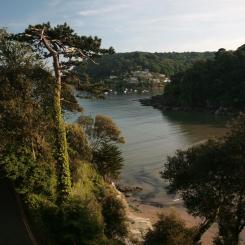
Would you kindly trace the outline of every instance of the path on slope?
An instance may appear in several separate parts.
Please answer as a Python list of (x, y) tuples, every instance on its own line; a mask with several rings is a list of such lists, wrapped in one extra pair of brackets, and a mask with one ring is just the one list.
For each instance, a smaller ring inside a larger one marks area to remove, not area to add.
[(20, 208), (17, 201), (14, 191), (10, 184), (4, 180), (0, 179), (0, 221), (0, 245), (33, 245), (30, 239), (26, 228), (24, 223), (22, 219)]

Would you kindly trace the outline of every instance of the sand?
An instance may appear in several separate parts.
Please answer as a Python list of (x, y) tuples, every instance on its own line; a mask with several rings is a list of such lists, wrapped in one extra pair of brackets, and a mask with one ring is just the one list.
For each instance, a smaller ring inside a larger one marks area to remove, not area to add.
[[(163, 208), (139, 202), (138, 200), (129, 197), (127, 200), (130, 208), (130, 212), (135, 215), (144, 218), (149, 218), (153, 225), (158, 219), (159, 214), (163, 213), (166, 214), (173, 212), (177, 213), (180, 217), (180, 218), (184, 220), (188, 228), (199, 224), (201, 222), (200, 218), (196, 218), (189, 214), (185, 208), (181, 205), (170, 207), (163, 207)], [(213, 239), (216, 235), (218, 230), (217, 224), (215, 224), (203, 235), (202, 240), (202, 245), (209, 245), (213, 244)], [(239, 245), (245, 245), (245, 229), (244, 229), (241, 235), (241, 239), (242, 239)]]

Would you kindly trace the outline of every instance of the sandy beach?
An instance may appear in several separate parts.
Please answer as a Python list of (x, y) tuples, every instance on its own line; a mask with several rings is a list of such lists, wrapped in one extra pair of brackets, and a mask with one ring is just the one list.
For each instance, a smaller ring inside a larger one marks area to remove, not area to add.
[[(184, 220), (187, 226), (190, 227), (200, 224), (201, 221), (200, 218), (196, 218), (189, 214), (185, 208), (181, 205), (170, 207), (157, 207), (153, 205), (147, 204), (142, 203), (135, 199), (131, 197), (130, 196), (127, 200), (129, 205), (130, 211), (133, 215), (138, 216), (144, 218), (149, 218), (153, 225), (154, 225), (158, 219), (159, 214), (163, 213), (165, 214), (169, 214), (172, 212), (174, 212), (178, 214), (180, 218)], [(216, 224), (215, 224), (203, 235), (202, 240), (202, 245), (209, 245), (213, 244), (213, 238), (216, 236), (218, 228)], [(242, 241), (240, 241), (240, 245), (244, 245), (245, 243), (245, 230), (242, 231), (241, 237)]]

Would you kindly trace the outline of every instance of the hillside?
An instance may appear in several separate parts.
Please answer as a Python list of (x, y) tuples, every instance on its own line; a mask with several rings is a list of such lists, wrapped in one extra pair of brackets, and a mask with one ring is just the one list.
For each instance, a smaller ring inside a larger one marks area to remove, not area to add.
[(183, 72), (181, 72), (172, 77), (172, 82), (166, 86), (165, 91), (163, 95), (152, 98), (149, 104), (154, 105), (159, 108), (167, 109), (184, 110), (203, 109), (216, 112), (217, 114), (221, 113), (237, 111), (243, 111), (245, 107), (245, 46), (243, 45), (235, 51), (226, 51), (225, 49), (221, 49), (215, 54), (215, 58), (213, 60), (201, 61), (197, 62), (190, 68)]
[(151, 72), (160, 73), (170, 76), (187, 69), (195, 62), (199, 60), (214, 59), (214, 53), (210, 52), (205, 52), (201, 53), (197, 52), (190, 52), (178, 53), (174, 52), (170, 53), (158, 53), (136, 52), (131, 52), (129, 53), (116, 53), (112, 55), (106, 55), (100, 58), (95, 60), (96, 64), (91, 61), (79, 67), (78, 70), (81, 76), (88, 75), (88, 77), (95, 81), (97, 81), (105, 79), (112, 75), (115, 76), (121, 76), (133, 71), (138, 70), (143, 70), (147, 69)]

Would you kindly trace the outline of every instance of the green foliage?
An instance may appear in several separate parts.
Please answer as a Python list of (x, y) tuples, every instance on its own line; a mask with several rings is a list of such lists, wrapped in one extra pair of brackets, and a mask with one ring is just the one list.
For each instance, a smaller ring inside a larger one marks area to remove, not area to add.
[(122, 154), (117, 144), (125, 142), (124, 138), (121, 133), (121, 131), (113, 121), (111, 117), (106, 116), (102, 115), (97, 115), (94, 119), (90, 117), (82, 115), (78, 120), (78, 122), (86, 133), (88, 137), (92, 155), (91, 161), (94, 165), (99, 173), (107, 180), (114, 180), (119, 178), (120, 173), (123, 166), (123, 161)]
[(79, 196), (84, 200), (92, 200), (96, 201), (96, 200), (101, 198), (104, 196), (104, 192), (107, 187), (108, 187), (101, 176), (100, 176), (91, 163), (81, 161), (77, 173), (78, 173), (77, 178), (77, 182), (74, 182), (72, 190), (72, 196)]
[(245, 115), (240, 115), (231, 125), (230, 130), (223, 139), (216, 140), (212, 140), (184, 151), (178, 151), (173, 157), (169, 157), (164, 167), (162, 176), (170, 182), (170, 188), (180, 193), (189, 212), (193, 215), (203, 217), (205, 221), (200, 228), (201, 234), (214, 222), (219, 223), (219, 235), (222, 239), (224, 244), (237, 244), (240, 233), (244, 227), (245, 223), (245, 161)]
[(54, 106), (55, 116), (55, 124), (56, 122), (55, 133), (56, 137), (55, 138), (55, 158), (57, 162), (56, 166), (57, 174), (57, 189), (58, 193), (57, 202), (61, 202), (65, 201), (68, 197), (71, 191), (71, 185), (70, 166), (69, 162), (68, 149), (66, 137), (66, 133), (65, 124), (62, 117), (61, 112), (60, 100), (59, 98), (55, 98)]
[(113, 188), (106, 182), (91, 164), (83, 162), (80, 166), (78, 178), (78, 182), (75, 183), (73, 187), (72, 196), (79, 196), (83, 202), (90, 202), (86, 205), (93, 210), (100, 211), (104, 221), (104, 227), (105, 235), (110, 239), (117, 239), (126, 236), (127, 232), (126, 221), (126, 215), (125, 208), (120, 199), (117, 198), (117, 194)]
[(193, 241), (195, 233), (195, 228), (187, 228), (182, 220), (173, 213), (169, 215), (160, 215), (159, 219), (155, 225), (153, 230), (148, 232), (146, 235), (144, 244), (147, 245), (157, 245), (161, 244), (168, 245), (181, 245), (185, 244), (188, 245), (192, 245), (197, 244)]
[(78, 178), (78, 172), (81, 162), (81, 160), (86, 161), (91, 161), (97, 169), (98, 173), (102, 175), (105, 179), (109, 180), (116, 179), (119, 177), (121, 169), (123, 165), (123, 160), (121, 152), (119, 148), (115, 143), (123, 142), (124, 140), (119, 129), (110, 117), (99, 115), (95, 117), (95, 122), (92, 118), (85, 116), (80, 117), (78, 121), (80, 124), (75, 124), (67, 125), (67, 138), (69, 145), (70, 167), (72, 174), (72, 178), (75, 182)]
[(152, 72), (159, 72), (170, 76), (178, 72), (184, 71), (192, 65), (195, 61), (200, 60), (205, 60), (214, 57), (213, 53), (209, 52), (201, 53), (190, 52), (182, 53), (156, 53), (134, 52), (130, 53), (119, 53), (108, 56), (104, 56), (96, 62), (99, 64), (94, 64), (93, 62), (89, 62), (86, 64), (78, 68), (77, 71), (80, 75), (81, 79), (82, 78), (87, 75), (94, 81), (99, 81), (107, 78), (111, 75), (121, 76), (132, 71), (137, 70), (141, 70), (148, 69)]
[(74, 91), (73, 87), (68, 84), (64, 83), (62, 87), (61, 94), (62, 99), (61, 104), (63, 110), (78, 112), (82, 112), (83, 110), (83, 109), (79, 104), (74, 95)]
[(66, 127), (68, 144), (71, 149), (70, 157), (74, 158), (78, 158), (81, 160), (85, 160), (89, 161), (91, 158), (91, 154), (89, 146), (89, 141), (88, 143), (87, 137), (82, 127), (78, 124), (68, 124)]
[(113, 188), (106, 182), (103, 179), (92, 165), (84, 162), (80, 166), (78, 178), (78, 182), (75, 183), (73, 187), (72, 196), (79, 196), (80, 198), (92, 212), (96, 211), (99, 213), (96, 215), (100, 215), (103, 217), (104, 227), (104, 232), (107, 238), (112, 239), (107, 244), (116, 244), (117, 239), (123, 237), (127, 234), (126, 221), (126, 216), (125, 209), (121, 201), (116, 197), (117, 195)]
[(34, 159), (31, 150), (26, 147), (22, 146), (14, 146), (6, 149), (0, 153), (0, 167), (2, 174), (13, 182), (17, 191), (22, 194), (29, 193), (44, 193), (49, 195), (53, 195), (55, 182), (53, 174), (53, 166), (46, 163), (44, 158)]
[(108, 143), (102, 143), (101, 147), (94, 152), (93, 157), (93, 163), (95, 164), (96, 168), (101, 175), (106, 179), (109, 180), (113, 180), (118, 179), (121, 172), (121, 170), (123, 166), (123, 159), (122, 154), (118, 146), (114, 144)]
[(32, 221), (32, 227), (35, 227), (36, 234), (40, 235), (39, 239), (42, 241), (42, 244), (73, 244), (74, 240), (78, 244), (109, 244), (121, 244), (117, 239), (126, 234), (125, 219), (125, 211), (123, 206), (120, 201), (116, 198), (116, 194), (111, 187), (107, 184), (90, 163), (81, 162), (78, 172), (78, 180), (73, 185), (71, 194), (69, 199), (60, 205), (57, 205), (53, 200), (41, 195), (31, 194), (26, 195), (25, 202), (28, 207), (29, 215)]
[[(53, 63), (53, 68), (55, 77), (54, 81), (53, 100), (53, 113), (55, 125), (55, 156), (57, 168), (57, 184), (58, 196), (57, 201), (62, 202), (69, 196), (71, 189), (71, 182), (69, 160), (65, 126), (62, 116), (61, 104), (62, 80), (66, 81), (68, 76), (75, 76), (75, 74), (71, 74), (72, 69), (71, 68), (80, 63), (85, 59), (104, 54), (113, 52), (112, 48), (106, 50), (100, 48), (102, 40), (97, 37), (91, 38), (93, 37), (80, 36), (77, 34), (65, 23), (63, 25), (51, 26), (49, 22), (48, 23), (38, 24), (33, 26), (31, 25), (22, 33), (10, 36), (14, 40), (29, 43), (36, 54), (40, 57), (44, 59), (52, 57)], [(72, 104), (72, 109), (75, 108), (79, 110), (80, 108), (76, 102), (74, 96), (71, 96), (70, 100), (63, 103), (63, 105)], [(63, 94), (73, 95), (69, 91), (67, 86), (63, 85), (67, 90), (63, 90)]]
[(89, 138), (92, 145), (93, 149), (97, 149), (100, 145), (103, 142), (107, 143), (111, 142), (118, 143), (125, 143), (125, 140), (121, 133), (121, 131), (112, 119), (111, 117), (104, 115), (96, 115), (95, 119), (92, 118), (87, 116), (83, 115), (79, 117), (78, 122), (84, 129)]
[(172, 82), (166, 86), (163, 97), (162, 95), (152, 99), (157, 101), (163, 105), (172, 107), (193, 108), (205, 108), (211, 110), (216, 110), (221, 107), (231, 110), (243, 110), (245, 107), (245, 78), (244, 74), (245, 64), (245, 55), (244, 48), (240, 47), (235, 51), (227, 51), (223, 49), (219, 50), (215, 55), (215, 59), (197, 62), (189, 69), (172, 77)]
[[(52, 156), (52, 148), (50, 144), (52, 141), (52, 126), (51, 105), (50, 98), (47, 94), (52, 76), (44, 70), (43, 66), (31, 50), (30, 46), (3, 38), (0, 41), (0, 98), (0, 135), (1, 139), (0, 148), (1, 170), (5, 176), (11, 179), (15, 184), (19, 192), (24, 193), (31, 191), (44, 192), (53, 195), (54, 189), (54, 160)], [(47, 85), (43, 86), (44, 80)]]
[(44, 219), (46, 219), (46, 224), (48, 225), (49, 233), (50, 237), (55, 241), (55, 244), (82, 244), (86, 245), (99, 243), (105, 240), (103, 229), (103, 220), (99, 218), (95, 211), (90, 209), (77, 198), (70, 198), (64, 203), (55, 210), (51, 210), (50, 214), (47, 209), (46, 216), (44, 213)]
[(77, 196), (72, 197), (58, 206), (52, 202), (41, 196), (29, 195), (26, 199), (26, 203), (29, 208), (29, 215), (32, 219), (32, 225), (36, 228), (37, 232), (40, 236), (39, 238), (42, 244), (58, 245), (63, 244), (94, 244), (98, 243), (101, 244), (105, 241), (103, 220), (100, 213), (100, 209), (95, 206), (91, 206), (87, 201), (83, 201)]
[[(32, 174), (32, 168), (36, 165), (31, 152), (27, 149), (24, 147), (20, 147), (17, 149), (13, 149), (11, 148), (1, 152), (1, 156), (0, 160), (2, 167), (1, 165), (2, 171), (4, 168), (4, 176), (5, 176), (11, 180), (14, 181), (20, 182), (20, 186), (26, 186), (30, 188), (25, 182), (28, 175), (33, 177)], [(27, 174), (30, 170), (31, 174)], [(22, 181), (18, 180), (22, 178)]]
[(96, 137), (103, 140), (105, 142), (113, 141), (116, 142), (120, 143), (124, 143), (124, 139), (121, 135), (121, 131), (113, 121), (111, 117), (103, 115), (96, 115), (95, 120), (94, 127), (94, 131), (95, 137)]
[(124, 237), (127, 235), (128, 229), (127, 231), (126, 218), (126, 214), (125, 209), (121, 201), (114, 195), (116, 194), (109, 194), (103, 199), (102, 208), (102, 213), (104, 218), (105, 226), (105, 233), (109, 239), (110, 238)]
[[(43, 42), (38, 42), (40, 38), (41, 33), (44, 29), (44, 35), (49, 38), (50, 43), (56, 51), (60, 51), (60, 54), (64, 55), (65, 58), (70, 58), (91, 57), (95, 57), (105, 53), (113, 53), (113, 48), (105, 49), (101, 49), (101, 39), (96, 36), (94, 37), (80, 36), (66, 23), (55, 26), (51, 26), (50, 22), (35, 25), (31, 25), (26, 29), (24, 33), (21, 33), (14, 36), (17, 40), (19, 40), (31, 43), (36, 50), (45, 58), (49, 57), (49, 52)], [(71, 52), (65, 48), (70, 48), (79, 49)]]
[(81, 116), (78, 120), (78, 122), (86, 133), (88, 137), (90, 146), (92, 153), (92, 158), (91, 160), (100, 174), (107, 180), (118, 179), (123, 163), (122, 153), (117, 145), (119, 143), (123, 143), (125, 142), (124, 138), (121, 133), (121, 131), (113, 121), (111, 117), (106, 116), (102, 115), (97, 115), (94, 121), (92, 117), (85, 116)]
[[(25, 203), (31, 225), (42, 244), (106, 244), (122, 244), (114, 239), (114, 235), (118, 237), (122, 235), (123, 219), (123, 208), (116, 200), (108, 201), (108, 195), (116, 195), (91, 163), (87, 162), (92, 158), (92, 147), (84, 128), (77, 124), (65, 126), (63, 121), (60, 100), (61, 93), (60, 83), (56, 83), (54, 78), (41, 62), (40, 57), (45, 56), (44, 50), (37, 54), (33, 53), (33, 48), (37, 48), (38, 44), (32, 39), (32, 46), (9, 39), (9, 35), (4, 31), (0, 31), (0, 135), (1, 139), (0, 146), (0, 167), (1, 175), (11, 180)], [(107, 141), (120, 142), (120, 131), (111, 120), (102, 118), (93, 128), (99, 139)], [(105, 235), (105, 220), (110, 213), (115, 213), (115, 219), (106, 221), (110, 225), (118, 219), (118, 230), (111, 227), (107, 234), (113, 234), (113, 239), (109, 240)], [(54, 30), (56, 37), (64, 36), (71, 31), (67, 26), (60, 27)], [(64, 99), (72, 100), (70, 87), (65, 87), (63, 93)], [(63, 109), (72, 108), (63, 102)], [(70, 165), (68, 160), (67, 147), (69, 147), (69, 155)], [(70, 175), (70, 166), (72, 172), (72, 186)], [(117, 213), (111, 206), (117, 207)], [(93, 40), (83, 38), (89, 42)], [(107, 210), (104, 217), (103, 210)], [(112, 205), (107, 208), (107, 203)], [(66, 140), (67, 133), (68, 146)]]
[(81, 161), (82, 160), (86, 161), (90, 161), (92, 157), (91, 149), (90, 149), (88, 141), (83, 129), (79, 124), (70, 124), (66, 125), (66, 131), (68, 144), (69, 148), (68, 149), (70, 161), (70, 167), (72, 179), (73, 182), (77, 182), (79, 174), (78, 173), (80, 167)]

